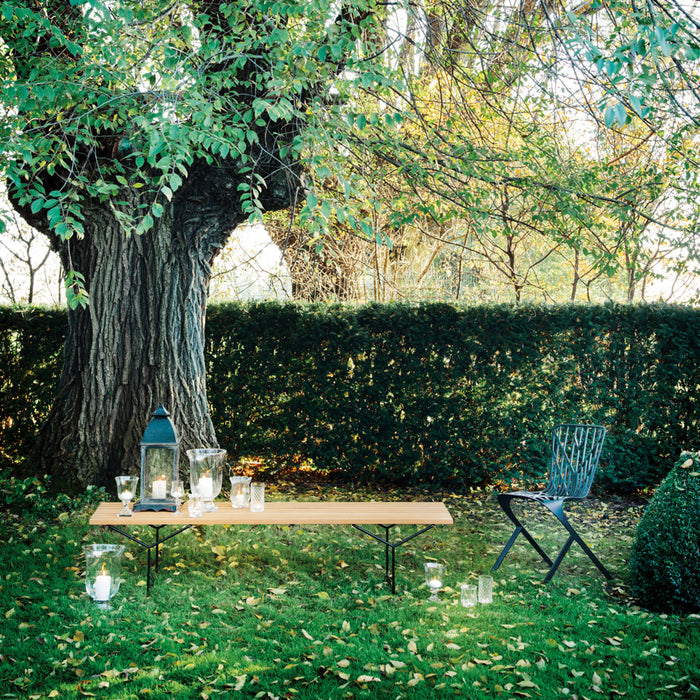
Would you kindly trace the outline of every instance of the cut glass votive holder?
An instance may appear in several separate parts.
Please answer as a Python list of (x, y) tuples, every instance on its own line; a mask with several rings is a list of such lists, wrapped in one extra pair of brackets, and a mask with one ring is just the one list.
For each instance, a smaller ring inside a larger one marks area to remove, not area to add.
[(252, 482), (250, 488), (250, 508), (251, 512), (263, 512), (265, 504), (265, 484), (261, 482)]
[(478, 602), (481, 604), (488, 604), (492, 603), (493, 597), (493, 577), (488, 575), (483, 575), (479, 577), (478, 588)]

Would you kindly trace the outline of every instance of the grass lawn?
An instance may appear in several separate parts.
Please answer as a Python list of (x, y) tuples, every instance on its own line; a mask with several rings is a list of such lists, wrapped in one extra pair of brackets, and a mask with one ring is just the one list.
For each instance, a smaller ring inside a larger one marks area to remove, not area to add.
[[(383, 547), (347, 526), (195, 528), (166, 543), (150, 598), (145, 595), (145, 551), (108, 531), (87, 526), (88, 510), (62, 515), (57, 521), (2, 518), (0, 602), (0, 698), (100, 698), (115, 700), (146, 698), (482, 698), (700, 698), (700, 616), (675, 617), (649, 613), (635, 606), (625, 593), (628, 554), (642, 507), (595, 501), (569, 509), (571, 520), (616, 578), (608, 583), (574, 544), (551, 584), (541, 583), (547, 568), (526, 544), (516, 544), (495, 576), (494, 603), (468, 610), (459, 605), (459, 584), (487, 573), (511, 531), (493, 496), (485, 492), (468, 495), (392, 491), (377, 493), (324, 486), (268, 485), (268, 498), (360, 500), (366, 498), (445, 500), (456, 524), (437, 527), (397, 550), (397, 595), (391, 596), (383, 577)], [(100, 611), (84, 593), (82, 544), (117, 541), (127, 545), (122, 586), (109, 611)], [(563, 544), (565, 532), (544, 509), (526, 505), (533, 531), (553, 554)], [(430, 602), (423, 580), (423, 563), (429, 559), (445, 562), (447, 583), (437, 604)]]

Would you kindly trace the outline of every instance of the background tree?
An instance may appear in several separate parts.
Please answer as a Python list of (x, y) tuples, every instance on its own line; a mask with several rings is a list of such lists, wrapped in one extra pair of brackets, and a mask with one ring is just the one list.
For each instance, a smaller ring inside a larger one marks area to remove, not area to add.
[[(650, 2), (641, 7), (626, 2), (594, 3), (569, 7), (563, 3), (472, 3), (430, 2), (400, 16), (397, 9), (386, 27), (395, 47), (387, 59), (403, 71), (408, 89), (387, 100), (349, 99), (347, 126), (338, 132), (343, 151), (327, 157), (345, 158), (345, 168), (365, 183), (365, 196), (357, 200), (357, 213), (371, 205), (377, 216), (365, 231), (365, 269), (371, 272), (376, 242), (390, 238), (403, 252), (392, 259), (406, 261), (406, 250), (430, 239), (434, 254), (428, 257), (436, 272), (445, 261), (439, 250), (481, 257), (490, 276), (511, 286), (510, 298), (560, 298), (562, 270), (569, 270), (568, 299), (622, 296), (631, 300), (643, 290), (642, 277), (653, 273), (640, 256), (659, 262), (676, 251), (692, 264), (695, 254), (697, 166), (694, 160), (698, 98), (693, 79), (698, 73), (697, 17), (687, 13), (682, 3)], [(391, 276), (387, 269), (374, 266), (375, 278)], [(453, 230), (469, 231), (469, 238), (453, 239)], [(398, 297), (412, 288), (393, 283)], [(337, 231), (344, 230), (347, 213), (344, 209)], [(327, 252), (337, 264), (343, 253)], [(445, 221), (461, 221), (460, 226), (445, 226)], [(393, 258), (384, 250), (385, 263)]]
[(11, 304), (61, 303), (62, 295), (62, 283), (49, 247), (41, 234), (27, 225), (7, 203), (0, 197), (0, 216), (6, 216), (8, 230), (0, 239), (0, 298)]

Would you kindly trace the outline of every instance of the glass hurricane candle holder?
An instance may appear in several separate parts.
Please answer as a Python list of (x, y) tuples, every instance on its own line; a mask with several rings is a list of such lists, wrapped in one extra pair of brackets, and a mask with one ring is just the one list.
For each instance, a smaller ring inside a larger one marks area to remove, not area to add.
[(444, 575), (444, 566), (442, 563), (434, 562), (426, 562), (424, 565), (426, 586), (427, 585), (431, 592), (430, 601), (438, 601), (438, 592), (443, 585)]
[(209, 512), (218, 510), (213, 501), (219, 494), (221, 490), (223, 473), (223, 466), (225, 459), (226, 451), (222, 449), (192, 449), (187, 451), (190, 467), (190, 488), (192, 493), (198, 494), (202, 501), (202, 511)]
[(230, 501), (233, 508), (245, 508), (249, 506), (250, 502), (250, 491), (251, 477), (239, 476), (230, 477), (231, 484)]
[(119, 500), (122, 502), (123, 508), (118, 514), (119, 517), (131, 516), (132, 512), (129, 506), (130, 502), (134, 499), (139, 479), (137, 476), (117, 476), (115, 478), (117, 486), (117, 492)]
[(109, 609), (111, 599), (117, 594), (120, 584), (121, 559), (125, 549), (124, 545), (106, 544), (92, 544), (83, 547), (86, 560), (85, 579), (86, 590), (88, 594), (100, 608)]

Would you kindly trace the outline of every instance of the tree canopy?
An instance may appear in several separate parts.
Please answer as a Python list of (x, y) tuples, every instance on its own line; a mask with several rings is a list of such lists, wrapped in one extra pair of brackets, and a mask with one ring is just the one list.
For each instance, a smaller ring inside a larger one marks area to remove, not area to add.
[[(699, 114), (700, 19), (691, 4), (679, 0), (558, 2), (492, 0), (464, 3), (445, 0), (412, 3), (259, 1), (237, 2), (101, 2), (97, 0), (5, 1), (0, 6), (0, 75), (4, 105), (0, 125), (3, 170), (28, 217), (65, 241), (84, 232), (82, 207), (88, 198), (106, 202), (128, 236), (149, 231), (198, 162), (236, 164), (238, 205), (248, 217), (285, 203), (301, 212), (299, 224), (311, 246), (328, 231), (350, 231), (369, 241), (390, 244), (400, 227), (422, 217), (439, 222), (459, 217), (472, 233), (510, 253), (506, 238), (544, 230), (551, 249), (586, 257), (594, 276), (621, 264), (632, 218), (653, 226), (656, 235), (695, 250), (692, 233), (698, 216), (697, 145)], [(642, 147), (649, 156), (642, 187), (625, 187), (630, 157)], [(80, 271), (69, 264), (69, 302), (74, 305), (88, 300)], [(526, 282), (527, 272), (506, 264), (516, 289)], [(600, 228), (619, 230), (617, 238), (603, 245)], [(125, 190), (139, 193), (138, 203), (123, 195)], [(596, 142), (597, 154), (583, 152)]]
[(146, 417), (160, 403), (170, 408), (187, 448), (217, 443), (206, 397), (204, 326), (211, 265), (237, 225), (266, 211), (292, 210), (305, 246), (315, 253), (329, 232), (390, 250), (398, 230), (417, 240), (424, 235), (457, 252), (460, 266), (467, 251), (500, 270), (518, 300), (524, 286), (538, 281), (544, 264), (567, 253), (574, 287), (622, 266), (630, 275), (630, 296), (648, 260), (648, 233), (692, 249), (698, 215), (697, 144), (700, 49), (698, 19), (682, 0), (560, 2), (556, 0), (427, 0), (386, 4), (375, 0), (188, 0), (0, 0), (0, 171), (15, 209), (53, 242), (66, 272), (69, 327), (61, 385), (43, 436), (39, 463), (89, 482), (110, 483), (133, 464)]

